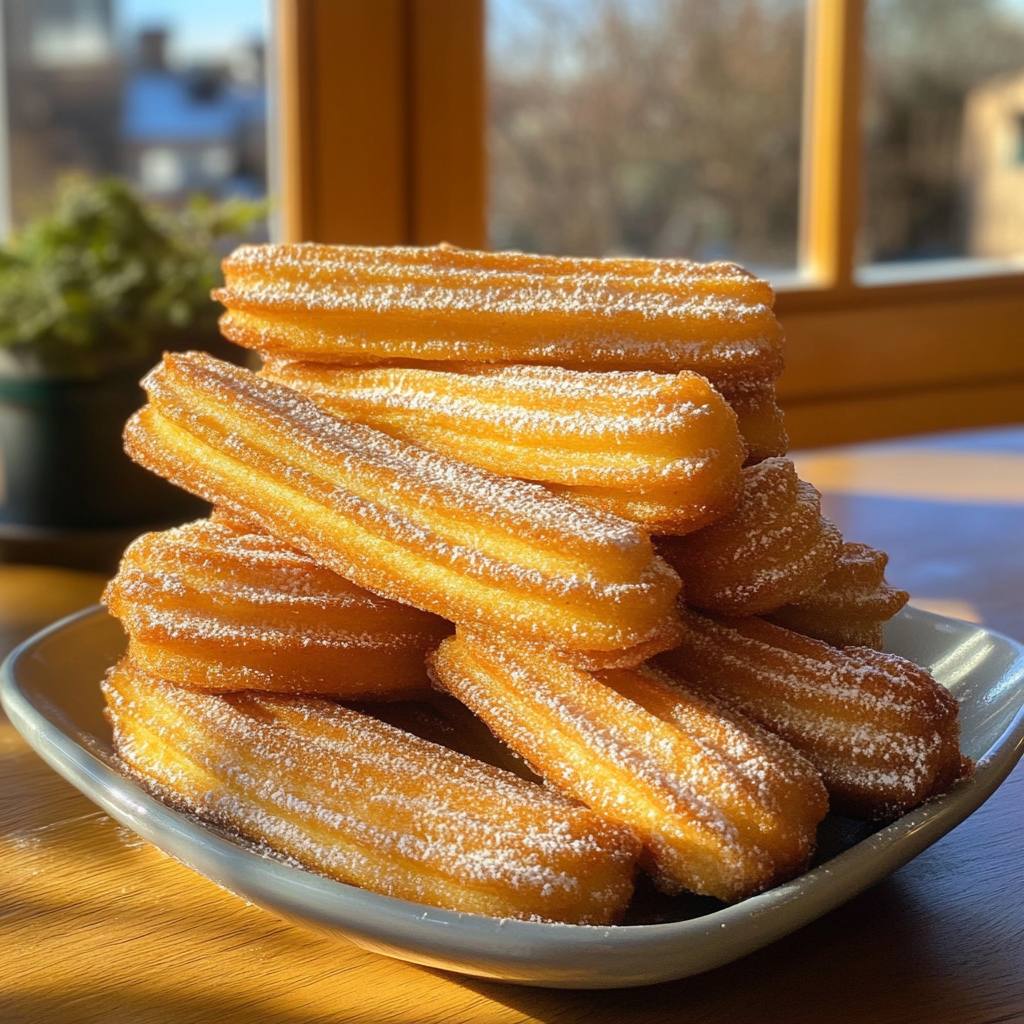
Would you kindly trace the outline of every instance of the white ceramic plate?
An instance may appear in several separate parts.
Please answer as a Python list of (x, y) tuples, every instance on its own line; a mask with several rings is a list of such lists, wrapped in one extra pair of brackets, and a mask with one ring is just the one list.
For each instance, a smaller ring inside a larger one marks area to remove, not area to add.
[(192, 817), (167, 808), (117, 772), (112, 760), (110, 731), (103, 718), (98, 680), (125, 648), (120, 626), (101, 609), (92, 609), (58, 623), (21, 645), (5, 662), (0, 683), (0, 696), (13, 724), (48, 763), (117, 820), (175, 858), (277, 916), (394, 957), (477, 976), (549, 987), (590, 988), (634, 986), (677, 979), (714, 968), (762, 947), (824, 914), (902, 866), (972, 813), (1004, 780), (1024, 750), (1024, 646), (982, 628), (909, 608), (888, 625), (887, 648), (927, 667), (960, 698), (964, 751), (978, 761), (975, 777), (880, 830), (831, 817), (822, 825), (817, 866), (789, 883), (730, 907), (706, 899), (642, 900), (635, 919), (663, 921), (605, 928), (518, 922), (443, 911), (349, 887), (284, 863)]

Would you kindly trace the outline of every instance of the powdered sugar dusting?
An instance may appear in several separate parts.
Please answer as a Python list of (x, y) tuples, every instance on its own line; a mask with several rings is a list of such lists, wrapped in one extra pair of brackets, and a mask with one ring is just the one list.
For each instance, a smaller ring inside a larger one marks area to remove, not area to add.
[(631, 523), (559, 498), (537, 485), (500, 477), (330, 415), (293, 391), (202, 355), (171, 355), (145, 381), (154, 405), (128, 424), (125, 443), (136, 459), (207, 498), (240, 510), (285, 541), (369, 589), (460, 621), (489, 621), (549, 638), (564, 648), (613, 649), (638, 643), (663, 631), (679, 581), (653, 554), (648, 536)]
[(693, 370), (748, 379), (772, 379), (781, 369), (781, 332), (770, 308), (774, 297), (766, 284), (728, 264), (696, 265), (684, 261), (588, 260), (400, 248), (379, 250), (302, 245), (243, 247), (225, 261), (226, 286), (214, 295), (230, 308), (221, 328), (232, 339), (270, 352), (301, 352), (312, 358), (353, 358), (476, 359), (509, 362), (587, 363), (593, 368)]
[(696, 607), (731, 615), (755, 615), (767, 613), (818, 587), (835, 566), (843, 540), (837, 528), (820, 514), (820, 495), (812, 486), (798, 479), (792, 461), (773, 457), (743, 470), (743, 494), (735, 510), (700, 531), (664, 542), (664, 553), (683, 578), (689, 603)]
[(787, 628), (822, 640), (834, 646), (862, 646), (882, 648), (882, 624), (896, 614), (910, 598), (906, 592), (889, 586), (883, 577), (888, 556), (863, 544), (845, 542), (842, 547), (836, 567), (825, 579), (821, 586), (769, 615), (769, 620)]
[(956, 701), (922, 669), (894, 656), (854, 647), (843, 651), (755, 619), (728, 619), (728, 625), (691, 613), (685, 618), (689, 629), (678, 649), (658, 658), (660, 663), (703, 691), (708, 691), (789, 741), (821, 770), (832, 795), (843, 805), (868, 816), (886, 816), (920, 802), (939, 783), (950, 784), (960, 771)]
[(272, 360), (261, 374), (307, 394), (326, 410), (495, 473), (542, 482), (591, 507), (606, 509), (661, 534), (694, 530), (730, 509), (738, 498), (745, 452), (733, 412), (704, 379), (694, 374), (597, 373), (533, 366), (490, 368), (457, 364), (459, 372), (429, 368), (351, 368)]
[[(649, 713), (637, 691), (655, 690), (673, 708), (685, 699), (668, 693), (657, 677), (621, 670), (608, 678), (616, 690), (542, 652), (519, 649), (509, 638), (460, 636), (443, 643), (432, 663), (440, 685), (471, 707), (497, 734), (555, 784), (613, 820), (620, 820), (639, 832), (654, 857), (658, 882), (670, 892), (681, 886), (734, 899), (738, 893), (754, 891), (782, 870), (781, 862), (804, 862), (816, 824), (824, 812), (823, 793), (816, 802), (802, 790), (803, 813), (780, 814), (779, 789), (800, 777), (771, 764), (770, 746), (753, 753), (757, 741), (748, 733), (738, 742), (738, 728), (706, 705), (688, 707), (674, 726), (668, 713)], [(820, 787), (807, 765), (802, 776), (806, 784)]]
[(105, 687), (119, 754), (160, 795), (265, 843), (332, 877), (428, 904), (515, 917), (605, 922), (620, 912), (629, 896), (636, 845), (631, 836), (554, 793), (334, 704), (248, 695), (226, 698), (192, 693), (143, 678), (129, 663), (115, 668)]
[(128, 631), (136, 660), (170, 681), (210, 689), (265, 689), (288, 692), (328, 693), (349, 698), (384, 695), (426, 688), (423, 655), (453, 628), (448, 623), (432, 615), (370, 593), (268, 535), (232, 523), (200, 521), (167, 531), (142, 536), (129, 547), (103, 598)]

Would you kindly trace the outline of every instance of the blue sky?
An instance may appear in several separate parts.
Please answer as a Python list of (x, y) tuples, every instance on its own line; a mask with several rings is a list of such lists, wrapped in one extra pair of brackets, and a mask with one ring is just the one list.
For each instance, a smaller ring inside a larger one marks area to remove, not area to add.
[[(173, 25), (175, 52), (183, 57), (221, 51), (257, 36), (266, 37), (269, 23), (269, 0), (121, 0), (118, 4), (120, 28), (130, 38), (141, 28), (158, 24)], [(493, 44), (499, 48), (536, 24), (529, 0), (488, 0), (488, 19)], [(557, 8), (570, 18), (584, 15), (598, 6), (596, 0), (547, 0), (545, 6)], [(1002, 0), (1003, 6), (1024, 16), (1024, 0)]]
[(140, 29), (162, 25), (172, 29), (172, 57), (188, 62), (202, 56), (219, 53), (256, 38), (265, 38), (268, 33), (269, 19), (269, 0), (119, 0), (116, 6), (119, 30), (126, 39), (132, 39)]

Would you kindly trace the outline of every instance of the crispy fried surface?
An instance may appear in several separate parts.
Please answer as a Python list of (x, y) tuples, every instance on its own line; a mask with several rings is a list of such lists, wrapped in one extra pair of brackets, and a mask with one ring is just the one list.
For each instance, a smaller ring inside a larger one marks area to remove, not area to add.
[(782, 332), (772, 312), (773, 294), (769, 285), (731, 263), (696, 264), (681, 260), (571, 258), (460, 250), (449, 246), (426, 248), (372, 248), (305, 244), (242, 246), (224, 261), (225, 287), (213, 294), (228, 310), (221, 320), (221, 331), (232, 341), (268, 354), (286, 354), (288, 358), (357, 364), (406, 359), (548, 364), (590, 370), (696, 371), (712, 381), (772, 380), (782, 369)]
[(476, 712), (495, 733), (551, 783), (608, 818), (630, 827), (644, 839), (646, 864), (660, 888), (672, 893), (684, 889), (729, 900), (742, 899), (804, 869), (828, 801), (816, 772), (785, 743), (744, 726), (707, 701), (669, 686), (650, 670), (615, 670), (599, 678), (573, 667), (554, 654), (521, 647), (511, 638), (460, 633), (443, 643), (430, 660), (437, 683)]
[(176, 529), (143, 535), (125, 551), (118, 573), (105, 590), (104, 601), (129, 633), (133, 658), (140, 667), (163, 680), (211, 691), (256, 690), (332, 695), (344, 699), (401, 698), (429, 688), (423, 656), (454, 628), (441, 618), (372, 594), (268, 535), (222, 519), (197, 521)]
[[(680, 619), (676, 619), (660, 634), (647, 641), (628, 647), (611, 651), (559, 651), (559, 656), (564, 660), (582, 670), (590, 672), (601, 671), (607, 669), (636, 668), (659, 653), (672, 649), (677, 645), (685, 627)], [(550, 646), (542, 644), (533, 644), (542, 652), (551, 650)], [(524, 645), (531, 643), (524, 640)]]
[(394, 367), (355, 368), (274, 360), (265, 366), (261, 375), (307, 394), (326, 410), (497, 473), (543, 482), (559, 493), (636, 522), (654, 533), (685, 533), (711, 522), (737, 505), (742, 485), (740, 470), (746, 454), (732, 410), (704, 378), (692, 373), (586, 372), (546, 366), (497, 366), (454, 364), (453, 369)]
[(594, 924), (610, 924), (624, 912), (630, 898), (638, 841), (628, 832), (548, 790), (343, 707), (321, 700), (260, 694), (214, 695), (194, 692), (150, 678), (127, 659), (110, 671), (104, 689), (119, 758), (160, 798), (234, 830), (335, 879), (397, 897), (447, 909), (505, 917)]
[(883, 624), (895, 615), (908, 601), (909, 593), (889, 586), (883, 577), (888, 555), (865, 544), (845, 542), (842, 547), (837, 565), (818, 588), (765, 616), (767, 620), (783, 627), (821, 640), (835, 647), (862, 646), (880, 650), (883, 645)]
[(899, 657), (864, 648), (838, 649), (755, 618), (718, 620), (693, 613), (686, 615), (687, 632), (680, 646), (655, 660), (688, 688), (713, 695), (788, 741), (820, 770), (836, 811), (854, 816), (882, 820), (894, 818), (929, 797), (942, 793), (971, 768), (959, 750), (958, 701), (925, 670)]
[(683, 579), (688, 605), (728, 615), (760, 615), (791, 602), (819, 586), (837, 562), (842, 539), (838, 529), (820, 514), (820, 495), (811, 485), (799, 480), (791, 461), (774, 457), (744, 469), (744, 491), (738, 508), (713, 524), (686, 537), (664, 539), (659, 548)]
[(720, 393), (737, 415), (738, 427), (748, 449), (746, 463), (753, 464), (770, 457), (782, 456), (787, 453), (789, 441), (785, 427), (784, 412), (778, 404), (774, 380), (723, 382), (718, 386)]
[(361, 586), (458, 622), (472, 622), (522, 633), (570, 650), (617, 650), (661, 636), (674, 619), (678, 577), (653, 553), (648, 536), (633, 524), (557, 497), (538, 485), (499, 477), (366, 427), (337, 419), (295, 392), (205, 355), (171, 353), (144, 381), (151, 403), (130, 420), (125, 433), (126, 451), (141, 464), (213, 502), (238, 510), (270, 533)]

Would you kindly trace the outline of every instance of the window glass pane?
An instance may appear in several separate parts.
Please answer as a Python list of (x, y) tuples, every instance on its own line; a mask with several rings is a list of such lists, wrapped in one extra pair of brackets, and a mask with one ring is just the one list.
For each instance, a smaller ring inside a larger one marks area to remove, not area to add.
[(732, 258), (763, 270), (796, 267), (802, 75), (805, 2), (794, 0), (488, 0), (488, 46), (491, 245), (552, 253), (682, 255), (701, 259)]
[[(865, 127), (865, 216), (861, 245), (863, 261), (881, 264), (893, 261), (948, 261), (949, 269), (964, 271), (966, 258), (1005, 260), (1024, 253), (1024, 2), (1015, 0), (870, 0), (868, 11), (868, 45)], [(878, 265), (872, 273), (884, 280), (887, 268)]]
[(267, 173), (264, 56), (267, 28), (265, 4), (248, 0), (3, 0), (10, 190), (10, 205), (15, 223), (22, 222), (50, 204), (57, 181), (69, 172), (126, 176), (146, 197), (176, 203), (193, 191), (217, 197), (265, 195)]

